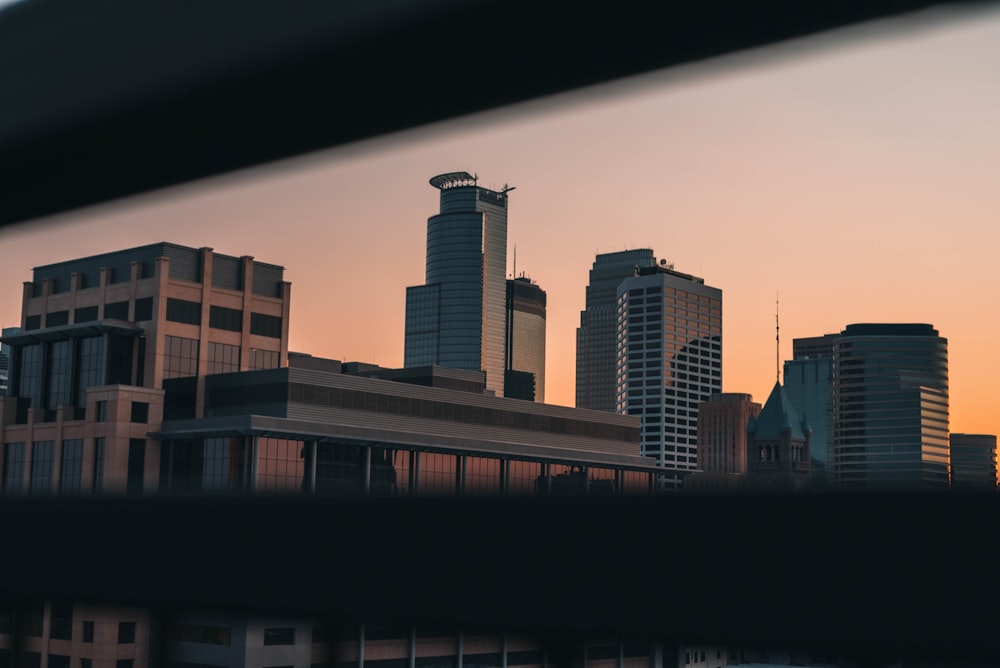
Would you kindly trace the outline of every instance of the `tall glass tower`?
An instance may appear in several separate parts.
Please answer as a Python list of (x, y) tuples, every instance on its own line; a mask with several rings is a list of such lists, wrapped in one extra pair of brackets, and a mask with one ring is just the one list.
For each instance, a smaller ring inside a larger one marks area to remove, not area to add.
[(852, 324), (844, 329), (835, 343), (833, 364), (834, 420), (832, 471), (834, 484), (840, 487), (861, 488), (900, 486), (947, 488), (949, 481), (949, 439), (947, 342), (930, 324)]
[(611, 412), (616, 412), (618, 303), (616, 290), (622, 281), (635, 275), (636, 269), (655, 265), (656, 261), (652, 249), (637, 249), (597, 255), (589, 274), (589, 283), (586, 289), (585, 310), (580, 313), (580, 326), (577, 330), (576, 369), (576, 407)]
[(440, 190), (440, 212), (427, 220), (426, 281), (424, 285), (407, 288), (404, 367), (432, 365), (485, 372), (487, 388), (502, 396), (504, 392), (506, 296), (507, 194), (512, 189), (506, 186), (499, 192), (478, 186), (476, 177), (466, 172), (453, 172), (432, 177), (430, 184)]

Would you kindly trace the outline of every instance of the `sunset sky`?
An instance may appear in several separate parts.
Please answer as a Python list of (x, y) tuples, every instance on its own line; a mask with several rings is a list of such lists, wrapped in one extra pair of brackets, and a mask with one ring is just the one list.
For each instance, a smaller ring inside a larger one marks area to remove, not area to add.
[(1000, 364), (1000, 11), (944, 19), (887, 24), (673, 70), (398, 134), (165, 192), (59, 216), (46, 223), (0, 231), (0, 323), (19, 325), (21, 285), (38, 265), (164, 240), (283, 265), (292, 284), (291, 349), (334, 358), (402, 366), (405, 287), (423, 283), (426, 220), (437, 211), (438, 193), (428, 178), (447, 171), (473, 171), (488, 188), (510, 183), (508, 264), (517, 245), (517, 266), (548, 292), (547, 401), (568, 406), (574, 403), (575, 337), (594, 253), (644, 247), (723, 291), (723, 387), (727, 392), (748, 392), (763, 402), (775, 380), (774, 296), (780, 297), (782, 360), (791, 357), (791, 338), (825, 334), (858, 322), (931, 322), (949, 341), (952, 432), (1000, 433), (996, 380)]

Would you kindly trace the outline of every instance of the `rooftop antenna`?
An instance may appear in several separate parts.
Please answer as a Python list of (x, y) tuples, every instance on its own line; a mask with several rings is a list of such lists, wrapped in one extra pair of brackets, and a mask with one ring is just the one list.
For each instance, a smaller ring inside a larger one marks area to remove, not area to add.
[(776, 383), (780, 383), (780, 336), (779, 313), (779, 305), (778, 294), (776, 291), (776, 310), (775, 314), (776, 322)]
[(514, 278), (518, 277), (517, 276), (516, 267), (516, 244), (515, 242), (513, 249), (513, 270)]

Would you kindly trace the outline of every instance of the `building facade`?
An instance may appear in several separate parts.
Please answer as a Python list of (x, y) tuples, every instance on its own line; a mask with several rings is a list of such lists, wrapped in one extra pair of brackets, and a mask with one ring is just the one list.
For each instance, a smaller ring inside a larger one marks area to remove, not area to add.
[(660, 478), (667, 488), (679, 488), (685, 475), (698, 469), (697, 444), (698, 406), (722, 389), (722, 291), (706, 285), (703, 279), (676, 271), (666, 265), (639, 269), (636, 275), (623, 281), (617, 289), (618, 310), (617, 325), (617, 386), (616, 407), (619, 413), (640, 416), (642, 421), (642, 454), (654, 459), (664, 471)]
[(812, 481), (815, 485), (820, 486), (827, 484), (830, 461), (833, 449), (832, 445), (833, 429), (833, 360), (832, 354), (828, 357), (801, 357), (784, 363), (783, 377), (785, 393), (799, 414), (807, 419), (813, 430), (810, 442)]
[(734, 393), (721, 393), (711, 396), (708, 401), (699, 403), (697, 426), (698, 467), (702, 472), (736, 475), (744, 475), (747, 470), (747, 425), (761, 413), (761, 404), (754, 402), (750, 394)]
[(905, 487), (947, 489), (949, 484), (949, 419), (947, 342), (930, 324), (854, 324), (847, 326), (836, 340), (833, 365), (834, 417), (832, 480), (836, 486), (847, 488)]
[(953, 489), (974, 489), (997, 490), (997, 435), (951, 433), (950, 441), (951, 484)]
[(585, 310), (580, 313), (580, 326), (577, 330), (576, 369), (576, 407), (611, 412), (617, 412), (617, 349), (618, 311), (617, 290), (622, 281), (635, 275), (637, 268), (654, 266), (656, 262), (652, 249), (639, 249), (597, 255), (589, 274), (589, 282), (586, 289)]
[(506, 363), (505, 396), (544, 403), (545, 397), (546, 294), (540, 287), (524, 276), (507, 280), (506, 313)]
[(506, 315), (505, 305), (508, 187), (498, 192), (478, 186), (476, 177), (464, 171), (434, 176), (429, 183), (440, 191), (440, 212), (428, 219), (425, 284), (407, 288), (404, 367), (437, 366), (485, 372), (487, 388), (502, 396), (504, 390)]
[(3, 492), (103, 491), (136, 493), (155, 488), (159, 466), (158, 445), (147, 437), (163, 420), (165, 387), (177, 378), (196, 406), (204, 399), (204, 377), (210, 373), (277, 367), (286, 363), (290, 285), (282, 280), (282, 267), (214, 253), (208, 248), (197, 249), (163, 243), (35, 268), (33, 281), (23, 284), (22, 331), (4, 339), (12, 348), (11, 396), (4, 400), (0, 434), (4, 446)]

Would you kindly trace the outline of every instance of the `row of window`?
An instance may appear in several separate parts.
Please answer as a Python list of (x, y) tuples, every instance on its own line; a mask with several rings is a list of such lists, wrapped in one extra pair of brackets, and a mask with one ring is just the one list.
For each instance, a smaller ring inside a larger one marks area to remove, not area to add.
[[(135, 299), (134, 318), (129, 318), (129, 301), (110, 302), (104, 305), (103, 318), (117, 320), (139, 322), (149, 321), (153, 319), (153, 297)], [(99, 320), (99, 307), (95, 305), (74, 308), (73, 315), (73, 323), (93, 322)], [(45, 327), (67, 326), (70, 321), (69, 310), (48, 312), (45, 316)], [(25, 318), (25, 330), (36, 330), (41, 328), (41, 315), (32, 315)]]
[[(172, 298), (167, 298), (166, 319), (169, 321), (197, 325), (201, 325), (202, 317), (202, 303)], [(212, 305), (209, 311), (209, 327), (237, 332), (242, 331), (243, 311), (239, 309), (233, 309)], [(282, 322), (282, 317), (251, 312), (250, 325), (250, 333), (273, 338), (281, 338)]]
[[(64, 439), (61, 445), (61, 456), (56, 476), (56, 442), (51, 440), (33, 441), (30, 460), (27, 455), (26, 442), (9, 442), (4, 445), (3, 459), (2, 490), (4, 494), (20, 494), (26, 491), (31, 494), (47, 494), (56, 491), (62, 494), (73, 494), (83, 491), (84, 439)], [(129, 439), (127, 478), (127, 492), (138, 493), (142, 491), (145, 462), (145, 439)], [(100, 492), (104, 485), (104, 470), (106, 455), (106, 441), (104, 437), (93, 438), (92, 461), (89, 490)]]

